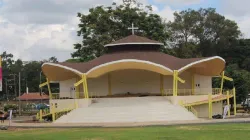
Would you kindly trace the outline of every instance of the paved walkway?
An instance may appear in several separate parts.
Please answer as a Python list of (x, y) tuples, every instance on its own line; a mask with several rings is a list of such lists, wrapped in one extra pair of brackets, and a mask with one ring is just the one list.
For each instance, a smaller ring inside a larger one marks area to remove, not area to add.
[[(18, 123), (14, 122), (10, 123), (10, 126), (16, 127), (29, 128), (61, 128), (74, 127), (78, 128), (83, 127), (128, 127), (147, 126), (163, 126), (178, 125), (182, 125), (201, 124), (206, 124), (225, 123), (250, 123), (250, 117), (248, 118), (238, 118), (220, 119), (212, 119), (214, 120), (203, 119), (192, 121), (168, 121), (150, 122), (142, 122), (136, 123), (138, 122), (130, 123), (69, 123), (65, 124), (53, 123)], [(7, 121), (6, 120), (4, 124), (0, 124), (1, 125), (9, 126), (9, 122)]]

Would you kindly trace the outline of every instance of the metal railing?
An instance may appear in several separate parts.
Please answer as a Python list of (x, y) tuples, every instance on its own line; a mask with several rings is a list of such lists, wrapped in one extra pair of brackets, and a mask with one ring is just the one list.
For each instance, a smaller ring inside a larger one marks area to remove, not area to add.
[[(178, 89), (177, 94), (177, 96), (184, 96), (201, 95), (206, 95), (210, 94), (214, 95), (218, 95), (222, 94), (219, 92), (221, 91), (220, 88), (201, 88), (197, 89)], [(64, 100), (65, 99), (84, 99), (84, 94), (83, 92), (75, 93), (77, 92), (73, 92), (69, 93), (52, 93), (52, 99), (60, 100), (60, 99)], [(96, 99), (94, 98), (99, 98), (103, 96), (105, 96), (93, 92), (89, 92), (89, 98)], [(173, 89), (164, 89), (164, 96), (173, 96)], [(226, 95), (228, 90), (224, 89), (222, 92), (223, 95)], [(233, 95), (233, 91), (229, 89), (230, 95)], [(64, 95), (66, 96), (63, 96)]]
[(185, 106), (185, 105), (184, 101), (180, 100), (179, 103), (180, 106), (185, 107), (188, 111), (193, 113), (197, 118), (198, 116), (198, 112), (193, 108), (195, 107), (189, 106)]
[[(182, 96), (200, 95), (206, 95), (211, 94), (212, 91), (212, 95), (219, 95), (220, 93), (220, 88), (200, 88), (198, 89), (178, 89), (177, 91), (177, 95)], [(173, 89), (165, 89), (164, 91), (166, 96), (172, 96), (173, 94)], [(225, 90), (223, 90), (223, 93), (227, 91)]]
[[(84, 99), (84, 92), (77, 92), (79, 93), (75, 92), (67, 92), (67, 93), (62, 92), (60, 93), (52, 93), (52, 99), (57, 100), (72, 99)], [(100, 95), (99, 95), (93, 92), (89, 92), (89, 98), (99, 98), (102, 96)]]
[(75, 109), (76, 109), (76, 107), (66, 108), (59, 111), (55, 111), (55, 105), (53, 104), (50, 110), (49, 108), (44, 109), (40, 109), (36, 116), (36, 118), (40, 121), (42, 121), (44, 117), (48, 116), (46, 117), (49, 117), (50, 116), (52, 120), (53, 121), (57, 120), (59, 118), (64, 115), (65, 115), (71, 111)]
[(66, 115), (70, 112), (76, 108), (67, 108), (65, 109), (64, 109), (60, 111), (55, 112), (55, 120), (59, 119), (61, 116)]
[(197, 118), (198, 116), (198, 112), (191, 106), (186, 106), (185, 108), (190, 112), (192, 112)]

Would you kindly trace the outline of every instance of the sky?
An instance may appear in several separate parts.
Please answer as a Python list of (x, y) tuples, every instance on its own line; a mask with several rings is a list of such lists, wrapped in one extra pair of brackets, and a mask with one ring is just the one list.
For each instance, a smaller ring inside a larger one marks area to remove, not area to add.
[[(0, 0), (0, 54), (4, 51), (11, 53), (15, 56), (15, 60), (19, 58), (25, 61), (47, 59), (52, 56), (57, 57), (59, 61), (63, 61), (69, 59), (74, 51), (73, 44), (80, 42), (82, 39), (75, 34), (78, 29), (79, 20), (76, 16), (76, 12), (87, 13), (89, 8), (99, 5), (111, 5), (113, 1), (120, 3), (123, 0)], [(248, 0), (138, 0), (144, 4), (150, 4), (153, 6), (154, 12), (160, 15), (164, 18), (171, 21), (174, 19), (173, 14), (176, 11), (184, 10), (190, 8), (195, 9), (212, 7), (217, 9), (218, 12), (227, 18), (236, 21), (243, 34), (243, 38), (250, 38), (250, 7), (249, 9), (250, 1)]]

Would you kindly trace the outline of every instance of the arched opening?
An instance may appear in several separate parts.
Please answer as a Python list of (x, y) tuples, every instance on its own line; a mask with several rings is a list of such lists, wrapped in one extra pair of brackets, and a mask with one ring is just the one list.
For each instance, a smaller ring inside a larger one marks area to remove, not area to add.
[(223, 70), (224, 70), (225, 66), (225, 60), (223, 58), (219, 57), (215, 56), (217, 57), (213, 57), (205, 59), (191, 63), (185, 66), (178, 70), (179, 73), (186, 71), (197, 74), (207, 76), (216, 76), (220, 75)]
[(74, 78), (78, 78), (82, 73), (76, 70), (72, 69), (68, 67), (63, 66), (58, 64), (48, 63), (44, 63), (42, 67), (42, 70), (44, 74), (47, 78), (49, 78), (50, 81), (62, 81)]
[(87, 77), (90, 78), (98, 77), (106, 73), (107, 73), (118, 70), (134, 69), (151, 71), (154, 72), (164, 75), (172, 75), (172, 70), (162, 65), (147, 61), (131, 59), (123, 59), (125, 60), (120, 60), (107, 63), (97, 66), (91, 69), (87, 72)]
[[(163, 86), (162, 88), (169, 89), (173, 88), (172, 87), (172, 75), (162, 75), (159, 73), (141, 69), (125, 69), (121, 70), (117, 70), (108, 72), (97, 77), (88, 78), (88, 88), (90, 96), (105, 97), (131, 97), (152, 96), (158, 96), (162, 95), (161, 91), (161, 85)], [(161, 76), (163, 77), (161, 81)]]

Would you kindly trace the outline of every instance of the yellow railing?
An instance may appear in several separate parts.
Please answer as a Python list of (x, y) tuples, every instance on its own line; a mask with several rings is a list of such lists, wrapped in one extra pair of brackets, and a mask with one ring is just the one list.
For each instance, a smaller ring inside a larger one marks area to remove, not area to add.
[[(206, 95), (211, 94), (212, 91), (212, 95), (219, 95), (220, 93), (220, 88), (201, 88), (199, 89), (178, 89), (177, 92), (177, 96), (184, 96), (199, 95)], [(167, 96), (172, 96), (173, 94), (173, 90), (171, 89), (164, 89), (166, 97)], [(226, 90), (223, 90), (223, 92), (226, 92)]]
[(50, 109), (40, 109), (36, 116), (39, 121), (42, 121), (43, 119), (43, 117), (48, 116), (52, 115), (50, 116), (52, 116), (52, 121), (55, 121), (56, 120), (62, 116), (68, 113), (76, 108), (76, 105), (73, 109), (72, 107), (70, 108), (63, 109), (59, 111), (55, 111), (55, 107), (54, 103), (51, 107), (51, 111)]
[[(58, 100), (73, 99), (84, 99), (84, 92), (74, 92), (70, 93), (68, 92), (66, 93), (52, 93), (52, 100)], [(92, 92), (89, 92), (89, 98), (98, 98), (101, 96), (97, 94)], [(67, 96), (62, 96), (64, 95), (69, 95)]]
[(198, 116), (198, 112), (191, 106), (186, 106), (185, 108), (189, 111), (193, 113), (197, 118)]
[(69, 107), (68, 109), (60, 110), (62, 111), (55, 112), (55, 120), (59, 119), (61, 116), (65, 115), (75, 109), (73, 108), (70, 109)]
[(185, 106), (185, 105), (184, 101), (180, 100), (179, 103), (180, 106), (185, 107), (188, 111), (193, 113), (197, 118), (198, 116), (198, 112), (191, 106)]

